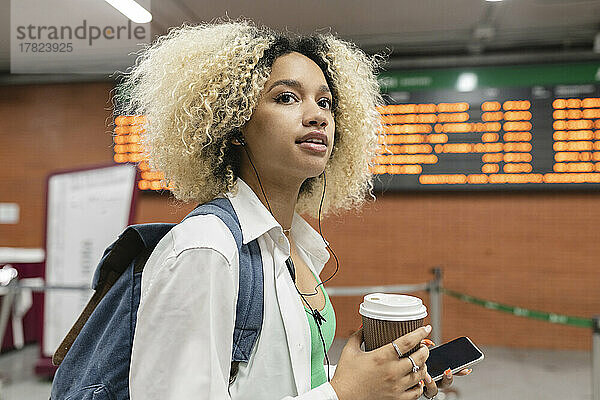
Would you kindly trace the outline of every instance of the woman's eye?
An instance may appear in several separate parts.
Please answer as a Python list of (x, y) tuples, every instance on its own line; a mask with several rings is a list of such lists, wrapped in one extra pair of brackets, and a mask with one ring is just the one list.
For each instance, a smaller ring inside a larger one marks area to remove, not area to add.
[(295, 96), (291, 93), (286, 92), (282, 93), (275, 98), (277, 102), (279, 102), (285, 104), (289, 104), (292, 102), (289, 100), (295, 100)]
[(318, 104), (323, 107), (329, 109), (331, 109), (332, 105), (332, 101), (331, 100), (327, 98), (322, 98), (324, 99), (319, 100)]

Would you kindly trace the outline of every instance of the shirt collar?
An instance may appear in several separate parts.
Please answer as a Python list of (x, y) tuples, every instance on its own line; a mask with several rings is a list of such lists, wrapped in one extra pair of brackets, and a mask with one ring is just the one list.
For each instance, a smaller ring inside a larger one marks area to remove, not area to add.
[[(238, 177), (236, 182), (237, 190), (233, 192), (229, 192), (225, 195), (230, 200), (239, 220), (242, 232), (243, 240), (243, 244), (246, 244), (266, 233), (270, 236), (278, 246), (280, 242), (278, 239), (285, 236), (282, 228), (269, 211), (259, 199), (255, 193), (242, 179)], [(326, 247), (328, 243), (298, 214), (294, 213), (291, 229), (291, 233), (294, 239), (299, 246), (310, 255), (314, 257), (324, 265), (330, 257)], [(289, 243), (286, 238), (282, 247), (289, 255)], [(322, 265), (316, 269), (322, 269)]]
[[(298, 214), (294, 213), (292, 224), (291, 232), (296, 243), (304, 250), (321, 261), (323, 265), (327, 262), (330, 256), (328, 251), (326, 249), (328, 242), (316, 231)], [(316, 272), (320, 274), (320, 270)]]
[(243, 240), (243, 244), (249, 243), (270, 230), (279, 228), (282, 232), (282, 228), (269, 211), (258, 198), (254, 192), (242, 179), (238, 177), (236, 183), (236, 189), (234, 193), (229, 192), (225, 195), (230, 200), (239, 220), (242, 232)]

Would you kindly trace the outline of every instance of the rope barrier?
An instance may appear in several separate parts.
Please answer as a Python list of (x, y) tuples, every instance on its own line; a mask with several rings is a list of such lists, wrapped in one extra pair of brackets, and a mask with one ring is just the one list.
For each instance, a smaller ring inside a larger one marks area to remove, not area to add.
[(512, 314), (516, 316), (546, 321), (553, 323), (585, 328), (593, 328), (593, 320), (590, 318), (586, 318), (570, 316), (534, 310), (530, 310), (525, 308), (508, 305), (478, 298), (442, 287), (440, 289), (443, 293), (468, 303), (479, 305), (492, 310), (496, 310)]

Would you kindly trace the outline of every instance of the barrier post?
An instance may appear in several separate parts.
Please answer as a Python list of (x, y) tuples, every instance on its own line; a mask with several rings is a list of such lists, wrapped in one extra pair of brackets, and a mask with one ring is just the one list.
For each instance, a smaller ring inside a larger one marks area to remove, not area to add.
[(437, 267), (432, 269), (432, 273), (434, 274), (434, 278), (429, 287), (430, 305), (430, 318), (433, 329), (431, 337), (434, 342), (438, 345), (442, 343), (442, 295), (441, 290), (442, 276), (442, 272), (441, 268)]
[(592, 327), (593, 331), (592, 342), (592, 400), (600, 400), (600, 314), (592, 318)]

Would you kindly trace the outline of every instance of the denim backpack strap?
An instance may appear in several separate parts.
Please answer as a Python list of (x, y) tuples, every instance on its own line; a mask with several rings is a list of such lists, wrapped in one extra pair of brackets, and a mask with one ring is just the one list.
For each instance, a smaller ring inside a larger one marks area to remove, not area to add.
[(102, 258), (94, 274), (92, 282), (92, 288), (96, 289), (98, 285), (103, 283), (110, 272), (115, 272), (120, 276), (133, 260), (141, 255), (144, 256), (137, 260), (136, 264), (143, 266), (158, 243), (176, 224), (170, 223), (149, 223), (128, 226), (119, 238), (106, 249)]
[(264, 296), (262, 259), (258, 242), (254, 240), (244, 245), (239, 220), (231, 203), (228, 198), (218, 198), (196, 207), (186, 218), (198, 215), (213, 214), (220, 218), (227, 226), (232, 233), (237, 245), (239, 254), (239, 285), (232, 353), (232, 362), (248, 362), (253, 347), (261, 331), (263, 320)]

